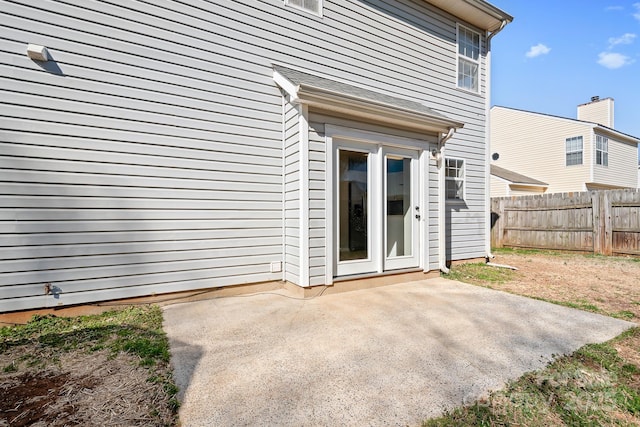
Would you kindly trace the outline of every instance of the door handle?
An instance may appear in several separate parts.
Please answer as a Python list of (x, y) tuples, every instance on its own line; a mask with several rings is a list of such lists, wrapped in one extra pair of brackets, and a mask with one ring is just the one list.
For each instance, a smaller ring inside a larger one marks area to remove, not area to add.
[(416, 219), (420, 220), (421, 217), (420, 214), (416, 214), (415, 217)]

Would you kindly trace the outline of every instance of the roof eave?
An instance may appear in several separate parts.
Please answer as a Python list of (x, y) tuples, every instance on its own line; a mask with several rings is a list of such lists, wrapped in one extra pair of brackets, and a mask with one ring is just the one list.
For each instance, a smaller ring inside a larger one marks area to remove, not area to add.
[(511, 185), (516, 185), (526, 187), (544, 188), (548, 188), (549, 186), (549, 184), (545, 184), (541, 183), (542, 184), (527, 183), (515, 182), (509, 181)]
[(460, 0), (456, 1), (446, 0), (424, 0), (451, 14), (486, 31), (492, 32), (498, 30), (503, 24), (503, 22), (509, 23), (513, 21), (514, 17), (487, 2), (483, 0)]
[(640, 138), (635, 137), (616, 130), (608, 127), (597, 124), (594, 124), (594, 130), (598, 130), (601, 133), (607, 134), (619, 140), (621, 139), (636, 145), (640, 145)]
[(464, 127), (463, 123), (448, 119), (441, 116), (432, 115), (382, 103), (330, 91), (307, 85), (299, 85), (296, 93), (298, 102), (323, 110), (378, 122), (382, 122), (404, 128), (413, 129), (424, 131), (446, 133), (452, 128), (456, 129)]

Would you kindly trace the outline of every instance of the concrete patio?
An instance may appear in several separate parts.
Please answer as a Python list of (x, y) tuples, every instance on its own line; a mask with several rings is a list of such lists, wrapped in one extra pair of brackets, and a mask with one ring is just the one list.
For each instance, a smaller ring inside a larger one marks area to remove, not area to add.
[(542, 368), (557, 355), (571, 353), (586, 343), (603, 342), (616, 336), (635, 324), (615, 319), (449, 280), (439, 278), (300, 300), (283, 291), (178, 304), (164, 307), (165, 328), (170, 340), (172, 359), (181, 402), (180, 418), (184, 426), (272, 425), (285, 426), (354, 425), (415, 425), (448, 409), (470, 402), (528, 371)]

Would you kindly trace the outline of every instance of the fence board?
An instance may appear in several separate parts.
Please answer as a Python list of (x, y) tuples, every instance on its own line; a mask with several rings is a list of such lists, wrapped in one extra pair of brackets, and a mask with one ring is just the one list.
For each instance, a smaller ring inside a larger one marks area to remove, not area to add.
[(491, 234), (493, 247), (517, 247), (589, 252), (606, 255), (621, 254), (640, 255), (640, 190), (608, 190), (577, 193), (566, 193), (531, 196), (492, 198), (491, 205), (492, 230)]

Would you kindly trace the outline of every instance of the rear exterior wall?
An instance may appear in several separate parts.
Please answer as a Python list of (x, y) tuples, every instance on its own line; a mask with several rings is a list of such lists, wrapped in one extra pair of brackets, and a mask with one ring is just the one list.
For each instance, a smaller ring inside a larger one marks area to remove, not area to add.
[[(400, 97), (416, 100), (466, 125), (447, 143), (449, 155), (466, 159), (466, 202), (450, 213), (450, 251), (453, 259), (484, 257), (485, 109), (485, 68), (483, 59), (480, 95), (456, 89), (456, 18), (419, 0), (325, 1), (322, 18), (284, 5), (283, 0), (249, 0), (89, 2), (78, 0), (39, 2), (16, 0), (2, 2), (0, 37), (0, 167), (0, 311), (45, 307), (282, 279), (296, 280), (295, 251), (285, 254), (283, 248), (296, 245), (296, 207), (286, 202), (296, 197), (295, 127), (293, 111), (284, 111), (281, 93), (272, 80), (273, 62)], [(324, 267), (322, 210), (317, 201), (323, 199), (323, 139), (310, 134), (310, 274), (313, 284), (320, 284)], [(32, 61), (25, 54), (28, 42), (47, 46), (54, 60), (42, 65)], [(286, 273), (270, 271), (271, 263), (284, 261)], [(430, 260), (437, 261), (437, 245), (430, 240)], [(429, 176), (432, 203), (436, 173), (431, 170)], [(43, 284), (52, 283), (54, 294), (44, 295)], [(430, 231), (437, 234), (437, 223), (431, 222)]]

